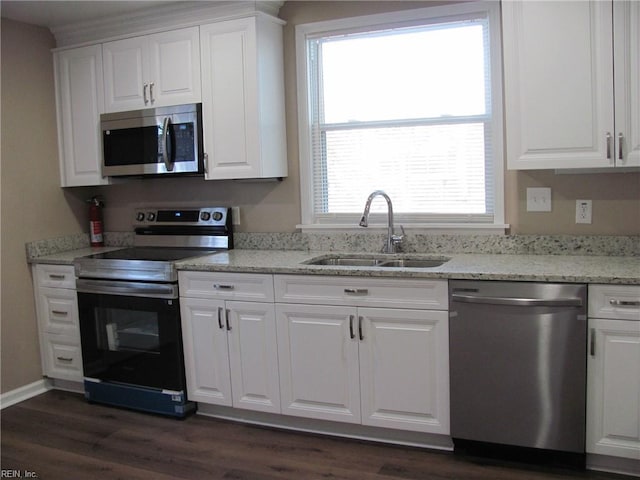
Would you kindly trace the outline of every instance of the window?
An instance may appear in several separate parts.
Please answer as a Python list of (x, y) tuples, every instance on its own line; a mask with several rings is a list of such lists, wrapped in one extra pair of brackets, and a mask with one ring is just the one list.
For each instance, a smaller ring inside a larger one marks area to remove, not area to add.
[[(367, 197), (373, 190), (383, 190), (391, 197), (397, 221), (407, 226), (457, 228), (504, 228), (503, 197), (502, 119), (500, 71), (499, 6), (494, 2), (466, 3), (297, 26), (299, 125), (303, 221), (302, 228), (332, 228), (357, 225)], [(373, 203), (372, 212), (386, 213), (386, 203), (380, 199)], [(371, 221), (382, 223), (387, 219), (381, 215)]]

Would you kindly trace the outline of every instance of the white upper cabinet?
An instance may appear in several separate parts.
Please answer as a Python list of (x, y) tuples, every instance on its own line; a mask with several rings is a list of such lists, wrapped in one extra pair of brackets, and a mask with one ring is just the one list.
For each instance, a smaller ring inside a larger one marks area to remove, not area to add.
[(57, 108), (58, 142), (61, 182), (62, 187), (99, 185), (108, 183), (108, 179), (102, 176), (100, 164), (101, 155), (100, 114), (104, 111), (102, 50), (100, 44), (55, 52), (54, 59), (56, 100)]
[(506, 122), (508, 167), (512, 169), (601, 168), (640, 166), (640, 124), (639, 45), (640, 5), (636, 2), (587, 1), (536, 2), (517, 0), (502, 3)]
[(198, 26), (150, 35), (124, 39), (103, 44), (106, 112), (112, 112), (201, 102), (200, 65), (200, 47)]
[(200, 27), (204, 145), (207, 156), (207, 179), (235, 179), (283, 177), (287, 175), (287, 165), (285, 131), (282, 22), (272, 17), (253, 16), (233, 20), (217, 22)]

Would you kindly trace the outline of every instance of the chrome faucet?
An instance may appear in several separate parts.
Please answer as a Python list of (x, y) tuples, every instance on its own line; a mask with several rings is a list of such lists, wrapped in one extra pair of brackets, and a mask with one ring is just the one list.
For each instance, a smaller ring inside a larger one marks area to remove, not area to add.
[(383, 190), (376, 190), (370, 194), (366, 201), (365, 208), (362, 216), (359, 225), (363, 227), (368, 227), (368, 220), (371, 204), (375, 197), (381, 196), (386, 200), (388, 208), (388, 230), (386, 242), (382, 250), (383, 253), (396, 253), (401, 247), (404, 237), (404, 229), (401, 225), (403, 235), (394, 235), (394, 225), (392, 201), (388, 195)]

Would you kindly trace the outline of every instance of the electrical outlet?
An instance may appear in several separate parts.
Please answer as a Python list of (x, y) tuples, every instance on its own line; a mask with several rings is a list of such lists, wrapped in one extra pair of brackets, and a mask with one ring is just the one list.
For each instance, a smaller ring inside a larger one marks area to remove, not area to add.
[(592, 200), (576, 200), (576, 224), (592, 224)]
[(547, 187), (539, 187), (531, 188), (527, 188), (527, 211), (532, 212), (549, 212), (552, 210), (551, 205), (551, 188)]
[(232, 224), (236, 226), (240, 226), (240, 207), (231, 207), (232, 211)]

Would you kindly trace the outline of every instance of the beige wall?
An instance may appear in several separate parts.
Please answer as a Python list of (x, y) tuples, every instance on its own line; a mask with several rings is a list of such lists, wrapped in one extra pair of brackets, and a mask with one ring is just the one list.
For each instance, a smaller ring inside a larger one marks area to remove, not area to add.
[(81, 231), (71, 208), (76, 201), (67, 197), (59, 186), (52, 59), (50, 50), (54, 45), (54, 39), (48, 30), (2, 19), (1, 30), (1, 155), (2, 162), (1, 179), (1, 269), (2, 273), (1, 294), (1, 393), (35, 381), (41, 378), (39, 350), (31, 274), (25, 259), (25, 242), (38, 239), (60, 236)]

